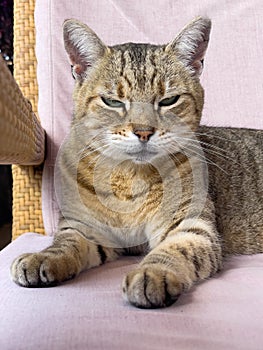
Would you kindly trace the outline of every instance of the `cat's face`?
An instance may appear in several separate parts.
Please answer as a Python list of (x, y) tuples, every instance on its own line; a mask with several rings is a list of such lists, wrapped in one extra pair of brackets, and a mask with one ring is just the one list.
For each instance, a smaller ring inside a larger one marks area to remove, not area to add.
[(204, 54), (207, 46), (211, 24), (208, 19), (198, 18), (182, 31), (173, 42), (167, 45), (158, 46), (146, 44), (126, 44), (109, 47), (105, 46), (96, 35), (89, 28), (77, 21), (73, 20), (66, 21), (64, 25), (65, 46), (73, 66), (73, 74), (76, 79), (74, 95), (75, 108), (73, 125), (82, 123), (87, 128), (87, 139), (96, 139), (96, 147), (101, 149), (107, 156), (117, 159), (129, 159), (137, 163), (145, 163), (161, 156), (176, 153), (182, 149), (185, 140), (189, 139), (199, 124), (203, 105), (203, 90), (199, 82)]

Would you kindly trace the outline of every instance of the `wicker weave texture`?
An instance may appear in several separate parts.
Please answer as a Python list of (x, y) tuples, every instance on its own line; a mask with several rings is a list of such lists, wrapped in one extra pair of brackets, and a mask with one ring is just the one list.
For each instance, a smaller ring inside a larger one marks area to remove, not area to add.
[(15, 0), (14, 3), (14, 76), (23, 93), (30, 101), (32, 104), (33, 110), (37, 115), (38, 92), (38, 88), (36, 74), (37, 64), (35, 54), (35, 27), (34, 18), (35, 0)]
[(42, 163), (44, 159), (44, 153), (45, 137), (44, 132), (37, 118), (33, 112), (30, 102), (26, 99), (24, 97), (13, 77), (7, 67), (1, 56), (0, 57), (0, 132), (1, 136), (0, 141), (0, 164), (24, 164), (29, 165)]
[[(37, 113), (37, 104), (38, 92), (36, 76), (35, 39), (34, 12), (35, 0), (14, 0), (14, 7), (14, 76), (24, 95), (31, 101), (34, 113)], [(41, 167), (23, 166), (13, 166), (13, 239), (25, 232), (31, 231), (44, 234), (44, 230), (41, 207), (41, 187), (42, 171)]]
[(41, 206), (41, 197), (42, 169), (40, 168), (29, 166), (13, 166), (13, 177), (14, 181), (13, 190), (13, 240), (25, 232), (35, 232), (44, 234)]

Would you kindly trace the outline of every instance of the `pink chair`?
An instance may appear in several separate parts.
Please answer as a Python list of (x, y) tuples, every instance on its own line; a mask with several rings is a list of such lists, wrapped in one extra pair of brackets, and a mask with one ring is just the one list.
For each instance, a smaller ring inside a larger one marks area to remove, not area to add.
[(121, 282), (124, 274), (133, 268), (140, 258), (127, 257), (83, 273), (75, 279), (53, 288), (29, 289), (19, 287), (10, 280), (9, 269), (12, 260), (21, 253), (40, 250), (50, 244), (57, 225), (58, 213), (53, 177), (55, 160), (59, 148), (69, 129), (72, 112), (72, 101), (71, 96), (74, 83), (62, 40), (62, 24), (65, 18), (76, 18), (86, 23), (108, 44), (122, 43), (127, 41), (140, 42), (165, 43), (171, 40), (181, 28), (197, 15), (207, 15), (212, 19), (213, 25), (202, 81), (206, 94), (206, 102), (202, 122), (207, 125), (242, 127), (263, 129), (262, 111), (263, 107), (262, 89), (263, 73), (262, 65), (263, 59), (262, 41), (263, 35), (263, 6), (261, 1), (255, 0), (226, 1), (206, 0), (202, 1), (168, 0), (135, 1), (114, 0), (46, 1), (38, 0), (35, 9), (36, 37), (36, 51), (38, 66), (39, 103), (38, 108), (41, 122), (47, 134), (47, 157), (45, 161), (42, 188), (42, 205), (46, 236), (42, 236), (35, 233), (25, 233), (0, 252), (0, 350), (57, 349), (127, 349), (201, 349), (261, 350), (263, 342), (262, 322), (263, 318), (263, 255), (227, 257), (223, 271), (210, 280), (198, 285), (179, 299), (177, 303), (167, 309), (151, 310), (140, 310), (129, 305), (121, 298)]

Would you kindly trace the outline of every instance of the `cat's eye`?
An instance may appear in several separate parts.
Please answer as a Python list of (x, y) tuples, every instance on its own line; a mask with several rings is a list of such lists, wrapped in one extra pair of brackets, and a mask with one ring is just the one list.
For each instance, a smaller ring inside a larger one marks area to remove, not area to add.
[(125, 104), (121, 101), (113, 99), (102, 97), (101, 96), (102, 101), (108, 106), (114, 108), (121, 108), (125, 106)]
[(160, 101), (159, 104), (160, 107), (164, 107), (173, 105), (177, 102), (180, 97), (180, 95), (175, 95), (177, 96), (171, 96), (173, 97), (166, 98)]

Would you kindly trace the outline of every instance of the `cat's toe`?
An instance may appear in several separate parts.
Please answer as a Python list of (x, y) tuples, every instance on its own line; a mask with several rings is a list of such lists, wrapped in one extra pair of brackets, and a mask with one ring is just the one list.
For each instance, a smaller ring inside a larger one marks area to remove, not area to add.
[(155, 267), (141, 267), (129, 273), (125, 278), (123, 282), (123, 297), (133, 305), (140, 308), (158, 308), (170, 306), (178, 299), (182, 291), (182, 287), (175, 274), (163, 268)]
[(11, 266), (11, 275), (14, 282), (21, 286), (28, 287), (39, 287), (56, 285), (59, 281), (58, 276), (58, 268), (56, 263), (51, 261), (48, 257), (40, 253), (32, 254), (24, 254), (15, 259)]

